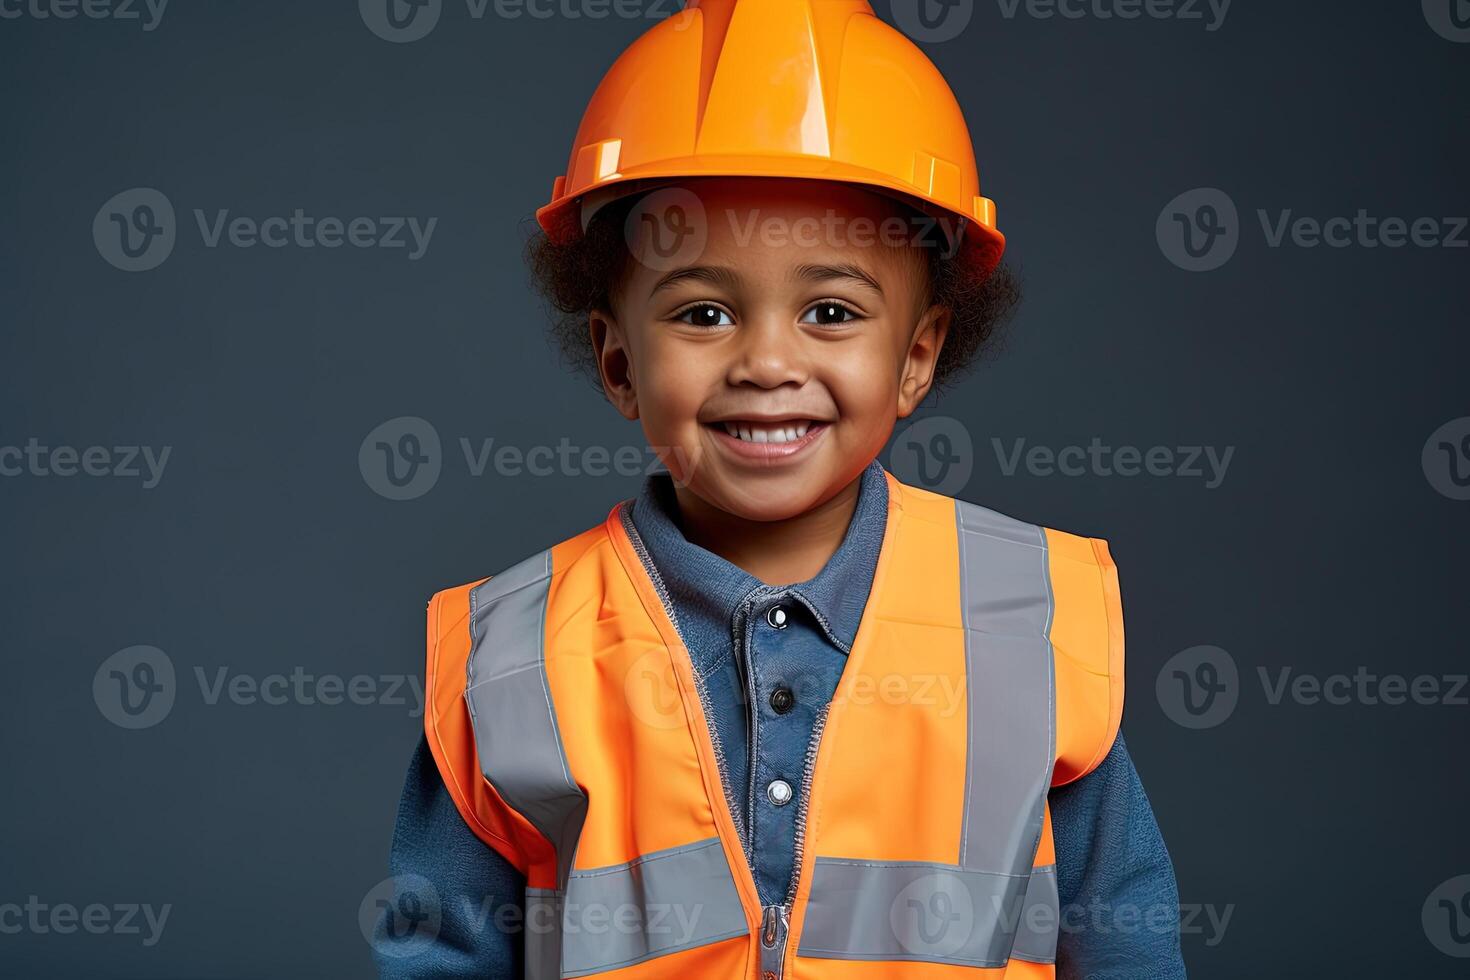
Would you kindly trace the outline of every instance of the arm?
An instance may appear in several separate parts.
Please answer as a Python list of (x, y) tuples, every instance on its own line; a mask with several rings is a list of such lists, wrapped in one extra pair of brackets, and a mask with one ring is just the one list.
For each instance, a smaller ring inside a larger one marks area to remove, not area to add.
[(1107, 757), (1095, 770), (1073, 783), (1052, 790), (1050, 801), (1061, 915), (1057, 965), (1059, 980), (1182, 980), (1186, 975), (1179, 945), (1178, 896), (1172, 863), (1120, 731)]
[[(382, 980), (425, 980), (429, 978), (469, 978), (499, 980), (522, 976), (522, 933), (525, 880), (513, 866), (471, 832), (449, 796), (424, 737), (420, 736), (400, 800), (389, 863), (407, 916), (401, 920), (393, 916), (394, 907), (384, 907), (374, 937), (374, 955)], [(415, 927), (409, 920), (414, 914), (431, 916)], [(432, 928), (432, 913), (439, 911), (439, 927)]]

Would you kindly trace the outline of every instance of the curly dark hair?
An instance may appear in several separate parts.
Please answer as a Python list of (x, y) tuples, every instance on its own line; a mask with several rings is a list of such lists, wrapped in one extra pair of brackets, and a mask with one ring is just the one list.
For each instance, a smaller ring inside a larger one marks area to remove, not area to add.
[[(525, 244), (524, 256), (534, 287), (545, 300), (551, 320), (551, 340), (569, 366), (587, 375), (600, 390), (601, 378), (587, 326), (592, 309), (612, 309), (611, 299), (621, 283), (632, 258), (623, 231), (624, 221), (641, 194), (630, 194), (605, 205), (594, 214), (583, 237), (565, 245), (555, 244), (534, 224)], [(919, 312), (936, 303), (951, 311), (950, 324), (935, 371), (933, 390), (944, 390), (999, 349), (1005, 328), (1021, 299), (1021, 278), (1004, 261), (988, 275), (977, 275), (971, 268), (951, 260), (941, 240), (917, 241), (912, 247), (922, 248), (927, 258), (928, 283), (918, 308)], [(898, 209), (921, 221), (920, 212), (894, 202)]]

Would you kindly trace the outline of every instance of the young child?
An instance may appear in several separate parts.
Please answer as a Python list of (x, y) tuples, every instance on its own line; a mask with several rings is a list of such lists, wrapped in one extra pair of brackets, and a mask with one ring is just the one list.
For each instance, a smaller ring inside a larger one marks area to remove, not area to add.
[(375, 948), (384, 977), (703, 978), (1182, 977), (1173, 868), (1120, 734), (1123, 639), (1117, 574), (1104, 541), (1054, 531), (897, 481), (877, 460), (899, 420), (974, 360), (1018, 298), (956, 99), (926, 57), (858, 0), (696, 0), (625, 51), (596, 91), (528, 253), (539, 282), (560, 313), (558, 339), (624, 417), (637, 420), (666, 467), (598, 525), (470, 584), (440, 592), (429, 602), (426, 731), (408, 776), (391, 852), (398, 895), (384, 907)]

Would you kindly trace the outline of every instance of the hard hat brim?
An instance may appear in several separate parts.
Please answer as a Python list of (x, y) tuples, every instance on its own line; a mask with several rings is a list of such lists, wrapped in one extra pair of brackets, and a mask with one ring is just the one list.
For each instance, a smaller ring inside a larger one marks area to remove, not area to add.
[(615, 174), (575, 194), (563, 194), (536, 211), (536, 221), (552, 242), (566, 245), (580, 238), (584, 229), (583, 203), (592, 202), (593, 210), (622, 196), (685, 181), (721, 177), (756, 177), (832, 181), (865, 187), (890, 196), (937, 218), (959, 219), (960, 244), (952, 258), (986, 276), (998, 265), (1005, 248), (1005, 238), (994, 226), (994, 205), (985, 198), (976, 198), (974, 208), (962, 211), (955, 203), (934, 199), (885, 174), (820, 157), (782, 157), (731, 157), (719, 159), (704, 156), (658, 161)]

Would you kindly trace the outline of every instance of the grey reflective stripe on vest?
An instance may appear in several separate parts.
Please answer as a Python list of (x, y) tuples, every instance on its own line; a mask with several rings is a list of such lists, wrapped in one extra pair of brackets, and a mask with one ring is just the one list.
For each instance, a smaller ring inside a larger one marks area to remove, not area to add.
[(559, 893), (553, 890), (527, 887), (525, 891), (524, 974), (525, 980), (557, 980), (561, 976), (560, 960), (562, 933), (560, 916), (561, 906), (557, 899)]
[[(1038, 868), (1030, 875), (1019, 878), (944, 864), (862, 861), (817, 857), (814, 861), (812, 885), (798, 955), (821, 958), (926, 962), (975, 967), (1002, 967), (1012, 955), (1049, 963), (1055, 947), (1056, 895), (1054, 867)], [(1019, 949), (1023, 934), (1026, 941), (1026, 955)]]
[(1042, 829), (1045, 800), (1050, 784), (1055, 751), (1054, 716), (1054, 664), (1049, 635), (1053, 606), (1045, 531), (971, 503), (957, 500), (965, 652), (969, 747), (959, 861), (961, 867), (1028, 876)]
[(628, 863), (604, 868), (573, 871), (567, 885), (562, 920), (562, 977), (576, 977), (621, 968), (663, 955), (749, 934), (744, 911), (720, 841), (715, 837), (697, 843), (646, 854)]
[[(819, 957), (870, 960), (909, 960), (975, 966), (1002, 966), (1012, 955), (1030, 893), (1044, 904), (1048, 885), (1055, 894), (1054, 874), (1033, 873), (1032, 864), (1040, 840), (1055, 751), (1054, 663), (1049, 635), (1053, 606), (1045, 531), (971, 503), (956, 500), (967, 706), (967, 759), (959, 851), (953, 865), (815, 858), (810, 896), (798, 954)], [(1027, 959), (1041, 956), (1048, 939), (1045, 929), (1026, 936)]]
[[(569, 771), (546, 676), (544, 640), (545, 615), (551, 575), (551, 553), (548, 549), (518, 563), (471, 590), (469, 623), (472, 645), (467, 664), (466, 697), (481, 771), (506, 804), (518, 811), (556, 850), (559, 883), (567, 880), (588, 802)], [(526, 977), (538, 980), (560, 976), (559, 942), (554, 931), (528, 939), (526, 946)], [(533, 896), (527, 895), (529, 914)]]
[(1011, 957), (1037, 963), (1055, 963), (1060, 921), (1059, 897), (1055, 865), (1033, 868), (1026, 893), (1021, 917)]
[(723, 848), (717, 838), (643, 855), (623, 865), (572, 871), (577, 843), (587, 811), (587, 799), (569, 769), (546, 674), (545, 621), (551, 574), (550, 550), (524, 560), (470, 591), (470, 626), (472, 647), (468, 661), (466, 695), (481, 771), (503, 800), (533, 825), (556, 849), (558, 889), (526, 888), (525, 975), (530, 980), (555, 980), (612, 970), (666, 954), (748, 934), (748, 926)]

